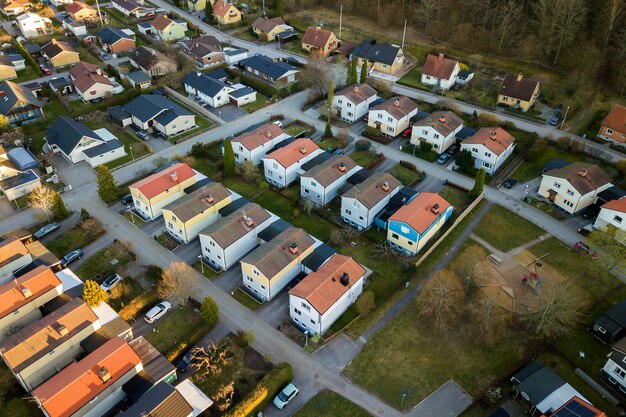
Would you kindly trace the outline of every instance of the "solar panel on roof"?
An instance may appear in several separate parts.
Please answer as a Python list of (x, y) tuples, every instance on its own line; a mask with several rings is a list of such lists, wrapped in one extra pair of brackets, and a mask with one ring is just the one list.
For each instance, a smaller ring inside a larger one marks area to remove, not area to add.
[(566, 404), (560, 409), (555, 413), (554, 413), (552, 417), (596, 417), (596, 412), (583, 404), (582, 404), (577, 401), (571, 401)]

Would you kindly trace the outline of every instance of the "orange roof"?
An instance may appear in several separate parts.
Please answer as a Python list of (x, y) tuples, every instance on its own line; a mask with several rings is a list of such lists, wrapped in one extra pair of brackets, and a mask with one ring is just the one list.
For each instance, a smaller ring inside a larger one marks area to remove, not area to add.
[(159, 14), (150, 22), (151, 26), (161, 32), (168, 28), (174, 21), (169, 18), (168, 16), (161, 14)]
[[(40, 401), (42, 407), (50, 417), (68, 417), (72, 415), (114, 382), (141, 363), (141, 360), (134, 351), (125, 341), (118, 337), (114, 337), (105, 343), (93, 352), (78, 362), (73, 363), (33, 390), (32, 395)], [(111, 378), (104, 383), (98, 374), (105, 367)]]
[(193, 169), (186, 164), (182, 163), (177, 163), (161, 171), (147, 177), (131, 185), (130, 188), (134, 188), (143, 194), (146, 198), (150, 199), (164, 192), (177, 184), (195, 176)]
[[(606, 414), (585, 401), (576, 396), (574, 396), (567, 402), (551, 414), (552, 417), (575, 417), (579, 416), (594, 417), (606, 417)], [(581, 408), (584, 408), (585, 413)], [(546, 417), (543, 414), (542, 417)]]
[(611, 110), (605, 118), (602, 123), (603, 127), (612, 129), (617, 132), (626, 133), (626, 107), (622, 105), (618, 104), (614, 104)]
[(93, 7), (87, 4), (75, 1), (67, 5), (66, 4), (65, 11), (66, 11), (71, 14), (74, 14), (84, 9), (92, 10), (96, 10)]
[(308, 27), (302, 39), (302, 44), (310, 45), (316, 48), (320, 49), (324, 49), (333, 35), (333, 32), (322, 29), (318, 26), (319, 27)]
[(213, 10), (214, 14), (221, 16), (223, 16), (227, 14), (232, 7), (236, 10), (237, 10), (235, 6), (231, 3), (229, 3), (225, 2), (227, 1), (217, 0), (213, 6)]
[(422, 74), (431, 76), (442, 79), (449, 79), (452, 75), (458, 63), (456, 60), (445, 58), (443, 54), (435, 55), (430, 53), (427, 57), (422, 70)]
[(253, 150), (260, 146), (285, 133), (281, 128), (273, 123), (267, 123), (252, 131), (241, 134), (232, 140), (233, 143), (239, 143), (249, 150)]
[(604, 208), (612, 210), (626, 213), (626, 198), (621, 198), (619, 199), (610, 201), (601, 206), (601, 208)]
[[(0, 285), (0, 318), (4, 317), (35, 299), (61, 285), (59, 278), (46, 266), (42, 265), (27, 273), (7, 283)], [(26, 298), (23, 291), (29, 289), (32, 295)]]
[(513, 136), (503, 129), (499, 127), (484, 127), (477, 131), (474, 135), (463, 140), (462, 144), (479, 144), (483, 145), (496, 154), (500, 155), (516, 140)]
[[(407, 224), (421, 235), (437, 220), (442, 213), (450, 207), (450, 203), (438, 194), (429, 192), (422, 192), (410, 202), (403, 206), (390, 217), (388, 221), (394, 221), (403, 222)], [(439, 205), (437, 209), (433, 210), (435, 205)]]
[[(339, 300), (349, 289), (365, 275), (366, 270), (357, 262), (353, 258), (338, 254), (335, 254), (315, 272), (308, 275), (289, 292), (289, 294), (300, 297), (306, 300), (322, 315)], [(341, 279), (345, 272), (348, 276), (348, 285), (341, 284)]]
[(15, 260), (27, 255), (29, 252), (28, 250), (22, 241), (16, 238), (7, 238), (0, 242), (0, 266), (4, 266)]
[(266, 159), (274, 159), (284, 167), (287, 168), (299, 161), (301, 159), (315, 151), (320, 149), (315, 143), (314, 141), (309, 138), (300, 138), (289, 144), (276, 150), (273, 152), (265, 156)]

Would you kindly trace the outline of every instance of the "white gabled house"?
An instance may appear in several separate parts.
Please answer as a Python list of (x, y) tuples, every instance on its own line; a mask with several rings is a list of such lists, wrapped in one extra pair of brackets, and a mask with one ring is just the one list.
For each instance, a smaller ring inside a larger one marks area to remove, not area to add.
[(350, 86), (343, 90), (336, 93), (333, 98), (332, 108), (336, 113), (337, 117), (347, 122), (352, 123), (358, 121), (368, 113), (370, 104), (374, 102), (377, 98), (377, 91), (367, 84), (363, 83), (358, 85)]
[(425, 142), (431, 144), (434, 150), (439, 154), (445, 152), (449, 147), (455, 143), (456, 135), (463, 127), (463, 121), (453, 111), (438, 111), (431, 114), (425, 118), (415, 122), (412, 126), (411, 144), (419, 146), (421, 142)]
[(317, 146), (310, 138), (300, 138), (266, 155), (262, 158), (264, 169), (265, 179), (272, 185), (278, 188), (285, 188), (298, 178), (298, 176), (302, 174), (301, 169), (302, 165), (309, 161), (324, 151)]
[(410, 119), (417, 113), (418, 109), (417, 105), (410, 99), (404, 96), (398, 96), (390, 99), (378, 105), (369, 110), (368, 122), (368, 126), (380, 130), (381, 134), (391, 137), (396, 137), (406, 129), (410, 127)]
[(233, 86), (213, 77), (208, 74), (199, 72), (192, 72), (184, 78), (183, 83), (185, 90), (188, 94), (195, 95), (210, 106), (214, 108), (220, 107), (230, 102), (229, 93), (233, 92), (236, 90)]
[(375, 217), (401, 188), (401, 183), (389, 173), (385, 172), (376, 172), (361, 183), (354, 186), (341, 196), (341, 215), (344, 222), (359, 230), (363, 230), (369, 228), (373, 222)]
[(474, 135), (467, 138), (461, 143), (461, 151), (466, 150), (470, 151), (475, 162), (474, 165), (477, 169), (484, 168), (486, 174), (491, 175), (496, 171), (513, 152), (515, 145), (515, 138), (503, 129), (499, 127), (485, 127), (477, 131)]
[(434, 55), (429, 53), (423, 67), (421, 77), (421, 83), (425, 85), (434, 86), (441, 90), (448, 90), (454, 86), (457, 81), (458, 75), (460, 71), (460, 65), (458, 61), (447, 58), (445, 58), (443, 54)]
[(332, 155), (329, 159), (321, 163), (302, 174), (300, 178), (301, 190), (301, 197), (310, 200), (318, 206), (322, 206), (328, 203), (336, 197), (340, 188), (345, 184), (350, 177), (362, 168), (354, 162), (354, 160), (347, 155)]
[(610, 354), (604, 366), (601, 370), (601, 378), (610, 385), (623, 396), (626, 395), (626, 337), (623, 338), (614, 345)]
[(262, 157), (283, 141), (290, 138), (290, 135), (284, 132), (282, 128), (273, 123), (267, 123), (251, 131), (242, 133), (231, 141), (235, 157), (235, 162), (238, 164), (248, 161), (250, 161), (257, 165), (261, 162)]
[(601, 206), (600, 211), (594, 224), (594, 228), (602, 230), (604, 229), (609, 225), (611, 225), (622, 231), (626, 231), (626, 198), (622, 198), (620, 199), (610, 201)]

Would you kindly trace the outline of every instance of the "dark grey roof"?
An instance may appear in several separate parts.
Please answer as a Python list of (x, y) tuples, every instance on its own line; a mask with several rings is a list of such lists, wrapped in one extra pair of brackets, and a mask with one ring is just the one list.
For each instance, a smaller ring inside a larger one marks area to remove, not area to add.
[(385, 103), (388, 100), (382, 97), (378, 97), (378, 98), (369, 104), (369, 109), (371, 109), (378, 105)]
[(600, 325), (608, 331), (612, 333), (626, 327), (626, 300), (622, 300), (608, 309), (607, 311), (602, 314), (596, 319), (596, 323)]
[(366, 39), (350, 53), (352, 55), (361, 58), (367, 58), (369, 62), (380, 62), (388, 65), (392, 65), (400, 50), (399, 46), (392, 45), (386, 42), (379, 43), (375, 40)]
[(103, 43), (108, 44), (113, 44), (119, 40), (126, 39), (133, 40), (133, 37), (126, 33), (120, 29), (111, 27), (105, 27), (97, 33), (97, 35)]
[(537, 405), (565, 384), (564, 380), (550, 368), (544, 365), (545, 366), (530, 375), (517, 386), (518, 390), (527, 394), (532, 404)]
[(225, 217), (235, 212), (250, 202), (248, 199), (241, 197), (231, 202), (231, 203), (219, 210), (219, 213), (221, 217)]
[(510, 417), (509, 413), (504, 409), (502, 407), (498, 407), (488, 416), (491, 417)]
[(416, 114), (412, 117), (411, 116), (411, 121), (417, 122), (429, 116), (430, 114), (426, 112), (418, 110)]
[(292, 225), (283, 219), (278, 219), (262, 231), (258, 233), (258, 237), (262, 240), (266, 242), (270, 241), (281, 233)]
[(62, 77), (58, 78), (51, 79), (47, 82), (49, 83), (51, 87), (53, 87), (58, 90), (58, 89), (62, 89), (68, 86), (70, 86), (73, 84), (65, 77)]
[(171, 110), (173, 114), (177, 116), (188, 115), (192, 115), (191, 113), (165, 97), (157, 94), (144, 94), (135, 98), (124, 106), (124, 110), (130, 114), (136, 117), (143, 122), (147, 122), (167, 110)]
[(19, 54), (6, 54), (7, 57), (14, 63), (18, 62), (25, 61), (24, 57), (23, 57)]
[(8, 66), (13, 67), (13, 63), (6, 55), (2, 54), (0, 54), (0, 65)]
[(326, 152), (322, 152), (309, 161), (302, 165), (301, 168), (304, 172), (306, 172), (318, 165), (324, 162), (325, 162), (332, 157), (331, 153), (324, 151)]
[(225, 54), (231, 56), (239, 55), (240, 54), (245, 53), (248, 51), (244, 49), (232, 49), (230, 50), (224, 51)]
[(563, 168), (570, 164), (571, 162), (561, 159), (554, 159), (552, 160), (551, 160), (543, 166), (543, 171), (546, 172), (554, 169), (558, 169)]
[(37, 81), (33, 81), (33, 82), (26, 83), (22, 85), (22, 86), (26, 88), (32, 92), (36, 91), (40, 91), (43, 87), (43, 85)]
[(215, 182), (210, 178), (202, 178), (204, 179), (200, 180), (193, 184), (187, 187), (183, 190), (185, 194), (190, 194), (199, 189)]
[(226, 84), (218, 79), (209, 76), (203, 73), (192, 72), (184, 78), (183, 83), (206, 95), (210, 97), (214, 97), (218, 95), (225, 88), (232, 88), (230, 85)]
[(394, 214), (403, 206), (413, 200), (415, 196), (419, 194), (417, 191), (405, 186), (400, 189), (397, 193), (392, 196), (390, 200), (380, 212), (376, 216), (376, 218), (385, 223), (387, 222), (390, 217)]
[(4, 81), (0, 86), (0, 96), (0, 114), (7, 116), (17, 104), (21, 102), (27, 103), (41, 108), (43, 105), (32, 92), (31, 90), (24, 86), (8, 81)]
[(461, 130), (456, 134), (456, 137), (460, 139), (465, 139), (469, 137), (474, 135), (476, 132), (476, 130), (471, 128), (467, 126), (463, 126)]
[(277, 34), (276, 35), (275, 37), (283, 41), (289, 39), (293, 37), (297, 37), (297, 33), (295, 31), (289, 30), (287, 31), (281, 32)]
[(458, 74), (458, 78), (463, 79), (467, 79), (472, 73), (473, 75), (473, 71), (469, 70), (460, 70)]
[(336, 254), (336, 250), (330, 246), (326, 244), (321, 244), (310, 254), (303, 260), (302, 259), (302, 264), (309, 269), (313, 271), (317, 271), (330, 257)]
[(512, 377), (512, 381), (517, 382), (515, 383), (520, 383), (527, 379), (531, 375), (537, 371), (545, 366), (541, 361), (537, 360), (533, 360), (533, 361), (515, 373)]
[(229, 95), (235, 98), (239, 98), (255, 93), (255, 90), (249, 87), (245, 87), (238, 90), (229, 93)]
[(39, 180), (39, 177), (31, 170), (21, 172), (15, 176), (0, 180), (0, 188), (4, 191), (12, 189), (29, 183), (35, 181)]
[(22, 45), (26, 50), (29, 54), (38, 53), (41, 51), (41, 46), (37, 44), (33, 43), (22, 43)]
[(228, 75), (224, 68), (220, 68), (213, 71), (207, 72), (204, 74), (207, 76), (215, 79), (222, 80), (222, 81), (228, 78)]
[(138, 70), (125, 75), (127, 76), (126, 77), (133, 81), (135, 83), (143, 83), (151, 80), (150, 76), (145, 73), (145, 72)]
[(123, 107), (118, 105), (107, 109), (108, 114), (114, 119), (117, 120), (121, 121), (131, 117), (129, 113), (125, 111)]
[(165, 378), (169, 375), (175, 372), (175, 366), (171, 363), (151, 344), (141, 335), (130, 342), (129, 343), (132, 348), (141, 359), (143, 365), (143, 369), (148, 375), (153, 384)]
[(275, 62), (269, 57), (262, 55), (258, 55), (247, 58), (240, 61), (240, 65), (246, 66), (270, 77), (275, 80), (280, 78), (286, 74), (287, 72), (296, 70), (296, 68), (291, 65), (281, 61)]
[(617, 186), (613, 186), (603, 191), (598, 194), (598, 200), (605, 202), (605, 203), (610, 201), (615, 200), (622, 198), (626, 196), (626, 191)]
[(371, 171), (367, 169), (361, 169), (355, 173), (347, 179), (347, 183), (354, 185), (360, 184), (372, 175), (372, 171)]
[(116, 139), (112, 139), (94, 147), (84, 150), (83, 153), (90, 158), (92, 158), (114, 150), (125, 147)]
[(21, 170), (25, 170), (33, 168), (39, 166), (39, 162), (35, 158), (29, 151), (22, 147), (15, 147), (17, 148), (10, 149), (7, 154), (10, 160)]
[(49, 145), (56, 144), (67, 156), (71, 153), (82, 139), (85, 136), (99, 141), (103, 141), (95, 132), (85, 125), (65, 116), (59, 116), (55, 121), (48, 129), (46, 136), (46, 139)]
[(158, 415), (166, 415), (169, 417), (185, 417), (193, 411), (192, 407), (186, 402), (178, 391), (168, 383), (164, 381), (156, 385), (146, 393), (136, 402), (129, 408), (125, 411), (117, 414), (118, 417), (141, 417), (150, 416), (158, 407), (160, 412)]

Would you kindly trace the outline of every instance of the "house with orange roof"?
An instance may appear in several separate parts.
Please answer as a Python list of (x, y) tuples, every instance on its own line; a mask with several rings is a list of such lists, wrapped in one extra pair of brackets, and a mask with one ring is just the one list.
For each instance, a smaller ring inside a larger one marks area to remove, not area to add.
[(594, 224), (594, 228), (602, 230), (611, 225), (620, 230), (626, 231), (626, 198), (621, 198), (619, 199), (610, 201), (601, 206), (599, 213)]
[(324, 152), (311, 138), (300, 138), (271, 152), (263, 157), (264, 172), (266, 181), (278, 188), (285, 188), (298, 178), (303, 173), (301, 167), (318, 155)]
[(129, 189), (130, 193), (133, 198), (134, 212), (147, 220), (152, 220), (162, 215), (162, 209), (170, 203), (184, 196), (186, 188), (196, 183), (196, 174), (194, 170), (186, 164), (182, 163), (176, 163), (131, 185)]
[(101, 327), (98, 317), (82, 299), (75, 298), (43, 318), (28, 325), (4, 339), (0, 344), (0, 353), (7, 366), (24, 389), (29, 391), (39, 385), (75, 360), (83, 351), (79, 343)]
[(626, 142), (626, 106), (617, 103), (612, 106), (611, 110), (603, 121), (598, 136), (606, 140), (610, 140), (623, 143)]
[(307, 331), (309, 335), (324, 334), (341, 315), (353, 304), (362, 292), (367, 270), (351, 257), (336, 254), (331, 257), (316, 271), (309, 274), (289, 291), (289, 311), (291, 319), (302, 331)]
[(244, 133), (232, 139), (232, 145), (235, 156), (235, 162), (238, 164), (248, 161), (250, 161), (257, 165), (261, 162), (261, 158), (283, 141), (291, 137), (290, 135), (284, 132), (282, 128), (273, 123), (267, 123), (255, 129)]
[(24, 326), (42, 317), (40, 309), (44, 304), (63, 293), (63, 286), (59, 278), (47, 267), (42, 265), (17, 278), (4, 284), (0, 285), (0, 338), (4, 338), (16, 328)]
[(414, 256), (440, 231), (446, 222), (451, 217), (453, 210), (453, 206), (441, 196), (436, 193), (426, 192), (422, 192), (409, 202), (403, 206), (388, 219), (387, 226), (387, 240), (391, 246), (405, 255)]
[(187, 22), (181, 19), (172, 19), (164, 14), (158, 14), (154, 19), (148, 22), (142, 22), (137, 25), (139, 32), (148, 35), (152, 35), (162, 41), (177, 41), (185, 37), (185, 33), (188, 29)]
[(31, 9), (33, 4), (28, 0), (0, 0), (0, 11), (6, 16), (16, 16), (21, 14)]
[(331, 31), (322, 29), (320, 25), (315, 27), (308, 27), (302, 39), (302, 49), (313, 55), (320, 57), (326, 57), (334, 50), (338, 47), (338, 41), (336, 35)]
[(84, 21), (94, 21), (98, 19), (98, 13), (95, 8), (88, 4), (76, 1), (74, 1), (66, 6), (65, 10), (73, 20), (81, 22)]
[(113, 96), (114, 91), (113, 82), (107, 77), (105, 72), (96, 65), (86, 62), (81, 61), (70, 70), (70, 77), (79, 96), (85, 101)]
[(0, 239), (0, 278), (0, 283), (7, 282), (13, 278), (12, 273), (17, 270), (32, 262), (33, 258), (26, 246), (21, 240), (14, 237), (8, 237), (2, 236)]
[(458, 75), (460, 71), (460, 66), (459, 62), (445, 57), (443, 53), (437, 54), (439, 55), (429, 54), (427, 57), (422, 70), (421, 83), (425, 85), (433, 86), (441, 90), (448, 90), (454, 86), (457, 80)]
[(359, 230), (363, 230), (369, 228), (372, 224), (376, 216), (387, 204), (395, 194), (399, 192), (401, 185), (400, 181), (387, 172), (375, 172), (365, 180), (351, 188), (341, 196), (341, 216), (343, 221), (353, 227)]
[(81, 360), (73, 363), (36, 388), (31, 393), (44, 415), (50, 417), (92, 416), (103, 416), (125, 397), (122, 386), (144, 369), (140, 358), (126, 341), (118, 337), (114, 337), (105, 343)]
[(217, 0), (213, 5), (213, 13), (215, 17), (220, 25), (227, 25), (236, 23), (241, 21), (242, 17), (241, 13), (233, 3), (228, 2), (228, 0)]
[(467, 138), (461, 143), (461, 151), (466, 150), (470, 151), (475, 162), (474, 165), (477, 169), (484, 168), (486, 174), (491, 175), (496, 171), (513, 152), (515, 145), (515, 138), (505, 130), (499, 127), (484, 127), (477, 131), (474, 135)]

